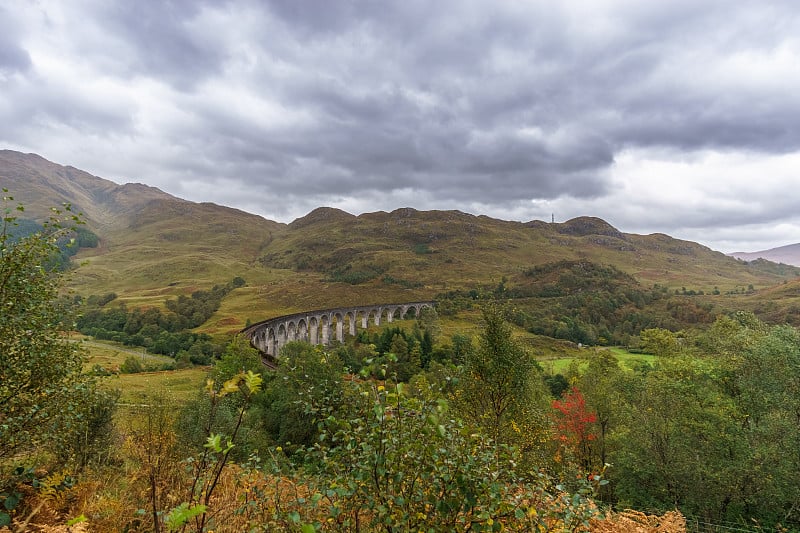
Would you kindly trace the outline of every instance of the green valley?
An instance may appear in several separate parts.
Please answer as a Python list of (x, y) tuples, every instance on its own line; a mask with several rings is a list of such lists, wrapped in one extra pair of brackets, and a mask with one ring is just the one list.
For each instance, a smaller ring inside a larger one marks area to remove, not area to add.
[[(38, 156), (0, 150), (0, 178), (5, 196), (0, 293), (4, 304), (0, 400), (0, 443), (14, 452), (0, 453), (0, 526), (24, 527), (26, 513), (50, 509), (52, 525), (81, 515), (92, 532), (123, 526), (130, 531), (284, 530), (288, 531), (587, 530), (622, 530), (622, 510), (632, 508), (653, 513), (674, 531), (701, 523), (794, 530), (800, 527), (800, 432), (797, 426), (800, 340), (800, 268), (761, 260), (746, 262), (664, 234), (629, 235), (592, 216), (560, 223), (505, 221), (453, 211), (398, 210), (354, 215), (324, 206), (286, 225), (215, 204), (195, 204), (142, 185), (118, 185)], [(264, 319), (316, 309), (435, 300), (437, 308), (364, 329), (328, 347), (288, 341), (273, 371), (237, 332)], [(81, 215), (80, 233), (42, 224), (62, 202)], [(46, 266), (61, 241), (78, 236), (80, 242), (65, 255), (65, 272)]]

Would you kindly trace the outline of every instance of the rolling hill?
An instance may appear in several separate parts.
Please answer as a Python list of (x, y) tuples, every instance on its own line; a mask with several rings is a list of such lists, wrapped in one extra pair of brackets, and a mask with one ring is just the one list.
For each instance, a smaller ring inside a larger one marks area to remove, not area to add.
[(70, 286), (81, 295), (117, 292), (120, 301), (132, 305), (160, 306), (166, 298), (223, 283), (238, 275), (247, 280), (247, 287), (235, 290), (204, 329), (213, 333), (230, 333), (242, 327), (244, 322), (311, 308), (390, 301), (430, 299), (451, 291), (492, 290), (501, 284), (506, 291), (530, 283), (525, 273), (533, 267), (563, 261), (613, 266), (646, 288), (654, 286), (694, 293), (737, 294), (780, 285), (800, 276), (800, 269), (763, 261), (743, 262), (700, 245), (661, 234), (645, 235), (626, 234), (595, 217), (581, 217), (562, 223), (504, 221), (455, 211), (418, 211), (409, 208), (356, 215), (322, 207), (286, 225), (228, 207), (186, 201), (141, 184), (117, 184), (71, 167), (60, 166), (36, 155), (0, 150), (0, 185), (26, 207), (26, 217), (45, 218), (50, 208), (67, 201), (84, 214), (89, 228), (101, 238), (99, 247), (81, 250), (76, 259), (80, 266), (70, 273)]
[(88, 228), (100, 237), (100, 245), (96, 248), (82, 250), (78, 256), (81, 266), (71, 274), (71, 284), (81, 293), (117, 292), (128, 297), (146, 298), (163, 292), (188, 291), (197, 286), (206, 287), (238, 275), (256, 276), (262, 269), (254, 262), (261, 250), (284, 225), (234, 209), (209, 203), (194, 203), (179, 199), (155, 188), (139, 184), (117, 184), (74, 168), (58, 165), (35, 155), (3, 150), (0, 154), (0, 183), (15, 200), (25, 206), (24, 216), (39, 220), (47, 218), (51, 208), (70, 203), (74, 211), (83, 213)]

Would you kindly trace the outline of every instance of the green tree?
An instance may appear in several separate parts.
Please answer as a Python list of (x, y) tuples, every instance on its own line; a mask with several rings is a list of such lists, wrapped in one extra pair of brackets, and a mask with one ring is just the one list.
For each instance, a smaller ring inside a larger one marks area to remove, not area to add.
[(319, 409), (329, 409), (335, 411), (343, 405), (344, 400), (342, 394), (344, 367), (341, 361), (333, 354), (323, 352), (320, 348), (301, 341), (291, 341), (282, 348), (277, 369), (265, 386), (264, 393), (253, 400), (260, 414), (263, 427), (276, 444), (281, 445), (288, 453), (292, 453), (299, 447), (313, 444), (318, 434)]
[[(78, 344), (70, 341), (64, 332), (70, 324), (65, 322), (64, 310), (56, 305), (62, 278), (58, 272), (47, 268), (50, 258), (58, 252), (57, 241), (70, 232), (62, 226), (64, 220), (79, 223), (79, 218), (56, 211), (41, 231), (19, 239), (14, 237), (16, 218), (9, 204), (14, 198), (4, 197), (4, 210), (0, 232), (0, 352), (0, 460), (31, 451), (46, 443), (49, 450), (61, 455), (70, 455), (69, 448), (79, 441), (72, 437), (78, 432), (87, 432), (92, 406), (98, 397), (91, 378), (82, 374), (83, 354)], [(18, 205), (17, 212), (23, 212), (24, 208)]]
[(466, 360), (459, 389), (456, 393), (457, 404), (468, 422), (483, 428), (488, 436), (496, 443), (517, 444), (530, 453), (541, 449), (541, 435), (549, 407), (543, 381), (539, 379), (537, 366), (529, 354), (513, 337), (511, 327), (506, 321), (502, 309), (494, 304), (487, 304), (483, 310), (483, 329), (477, 348), (466, 352)]
[(755, 333), (755, 339), (739, 357), (732, 377), (735, 401), (740, 410), (740, 420), (743, 425), (750, 455), (742, 476), (741, 510), (744, 515), (758, 517), (763, 523), (772, 524), (780, 523), (785, 526), (800, 527), (800, 433), (800, 331), (788, 326), (777, 326), (760, 336), (756, 327), (747, 330)]
[(630, 390), (629, 402), (637, 408), (630, 411), (630, 421), (616, 431), (609, 462), (615, 465), (610, 472), (617, 496), (623, 505), (649, 509), (669, 509), (677, 507), (683, 512), (716, 521), (727, 517), (732, 506), (737, 505), (744, 471), (749, 459), (742, 427), (733, 400), (722, 391), (718, 381), (719, 367), (712, 359), (677, 357), (661, 361)]
[(648, 353), (659, 356), (669, 356), (674, 355), (679, 351), (680, 347), (679, 339), (676, 334), (668, 330), (661, 328), (643, 329), (640, 334), (640, 339), (641, 349)]
[(627, 379), (617, 360), (609, 350), (600, 350), (591, 356), (584, 371), (576, 377), (577, 385), (582, 392), (592, 410), (596, 413), (595, 429), (596, 441), (593, 446), (593, 455), (589, 465), (596, 471), (600, 471), (608, 461), (609, 448), (609, 440), (612, 433), (621, 422), (623, 415), (629, 408), (622, 393), (627, 387)]

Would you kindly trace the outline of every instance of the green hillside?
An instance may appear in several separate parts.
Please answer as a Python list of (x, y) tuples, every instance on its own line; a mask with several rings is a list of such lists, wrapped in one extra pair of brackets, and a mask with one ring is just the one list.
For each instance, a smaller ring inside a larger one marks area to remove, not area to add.
[[(627, 276), (622, 284), (627, 289), (687, 294), (719, 308), (738, 307), (738, 300), (777, 318), (792, 317), (792, 298), (781, 298), (767, 306), (758, 303), (758, 292), (795, 281), (800, 269), (763, 261), (742, 262), (700, 245), (661, 234), (643, 235), (624, 234), (598, 218), (581, 217), (563, 223), (511, 222), (452, 211), (418, 211), (408, 208), (355, 216), (332, 208), (319, 208), (288, 225), (211, 203), (198, 204), (176, 198), (154, 188), (136, 184), (119, 185), (76, 169), (51, 163), (39, 156), (0, 150), (0, 182), (26, 209), (24, 216), (41, 220), (49, 214), (49, 208), (67, 202), (84, 214), (89, 229), (100, 237), (98, 247), (81, 249), (74, 259), (79, 266), (70, 273), (70, 286), (81, 296), (114, 292), (127, 306), (163, 306), (166, 299), (223, 284), (239, 275), (248, 285), (232, 292), (205, 327), (212, 333), (233, 333), (250, 321), (305, 309), (376, 302), (430, 299), (461, 292), (493, 293), (499, 287), (532, 309), (543, 295), (534, 286), (548, 281), (530, 276), (532, 267), (550, 268), (552, 277), (560, 275), (551, 266), (581, 263), (612, 268)], [(616, 312), (627, 312), (624, 304)]]

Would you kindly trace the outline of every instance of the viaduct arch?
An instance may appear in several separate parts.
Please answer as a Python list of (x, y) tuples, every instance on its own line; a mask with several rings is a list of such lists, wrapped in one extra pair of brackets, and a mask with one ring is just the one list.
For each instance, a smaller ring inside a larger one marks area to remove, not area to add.
[(378, 327), (384, 319), (389, 323), (398, 318), (403, 318), (411, 309), (418, 316), (423, 308), (434, 308), (435, 301), (423, 301), (397, 304), (378, 304), (365, 306), (343, 307), (321, 310), (309, 311), (277, 317), (253, 324), (242, 330), (242, 334), (248, 338), (252, 346), (260, 351), (267, 361), (275, 361), (282, 347), (288, 342), (298, 340), (317, 345), (328, 345), (334, 340), (343, 343), (345, 339), (345, 325), (349, 335), (356, 335), (358, 323), (362, 329), (367, 329), (370, 319)]

